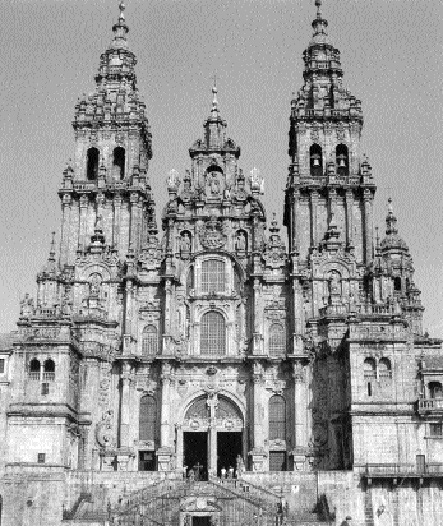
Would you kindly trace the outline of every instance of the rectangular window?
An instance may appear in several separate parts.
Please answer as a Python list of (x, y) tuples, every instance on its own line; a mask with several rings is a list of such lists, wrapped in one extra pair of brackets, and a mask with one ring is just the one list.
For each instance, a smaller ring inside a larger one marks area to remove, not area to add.
[(139, 471), (155, 471), (155, 456), (154, 451), (139, 451)]
[(49, 383), (42, 383), (41, 388), (41, 394), (44, 396), (49, 394)]
[(4, 374), (5, 370), (5, 361), (4, 359), (0, 359), (0, 374)]
[(269, 452), (269, 471), (286, 471), (286, 452), (277, 452), (273, 451), (275, 452)]
[(443, 424), (441, 423), (431, 423), (430, 426), (430, 435), (433, 436), (443, 436)]
[(46, 459), (46, 454), (44, 453), (38, 453), (38, 463), (45, 463)]

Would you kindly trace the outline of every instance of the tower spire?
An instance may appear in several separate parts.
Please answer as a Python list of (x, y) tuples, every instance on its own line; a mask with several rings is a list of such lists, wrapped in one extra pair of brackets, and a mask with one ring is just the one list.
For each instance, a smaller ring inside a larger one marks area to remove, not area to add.
[(317, 8), (317, 15), (312, 24), (313, 30), (314, 28), (313, 40), (310, 44), (321, 43), (325, 43), (328, 35), (327, 30), (328, 24), (327, 20), (323, 18), (322, 11), (321, 13), (322, 0), (315, 0), (315, 4)]
[(130, 31), (126, 24), (124, 12), (126, 8), (125, 4), (123, 0), (121, 0), (119, 4), (119, 14), (117, 22), (113, 27), (112, 30), (114, 33), (114, 38), (110, 45), (111, 49), (127, 49), (128, 46), (126, 38), (126, 34)]

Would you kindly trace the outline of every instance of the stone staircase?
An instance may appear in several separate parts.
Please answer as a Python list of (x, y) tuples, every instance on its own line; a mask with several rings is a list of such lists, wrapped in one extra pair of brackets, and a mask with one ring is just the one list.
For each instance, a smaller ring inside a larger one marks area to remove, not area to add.
[(186, 481), (176, 482), (164, 482), (129, 493), (112, 505), (103, 488), (94, 488), (93, 493), (81, 493), (71, 510), (67, 510), (64, 515), (64, 524), (75, 526), (93, 526), (112, 524), (122, 526), (179, 526), (180, 506), (185, 502), (200, 498), (206, 498), (215, 503), (221, 510), (219, 526), (323, 526), (331, 524), (327, 521), (320, 521), (318, 510), (282, 510), (280, 496), (266, 488), (242, 481), (213, 480), (193, 482)]

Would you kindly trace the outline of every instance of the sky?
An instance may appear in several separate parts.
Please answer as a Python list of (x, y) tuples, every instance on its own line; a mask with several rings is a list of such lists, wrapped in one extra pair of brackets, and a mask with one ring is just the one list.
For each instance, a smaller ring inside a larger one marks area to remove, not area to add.
[[(240, 165), (247, 174), (255, 166), (265, 178), (264, 202), (270, 219), (274, 211), (281, 222), (287, 169), (290, 99), (302, 85), (303, 53), (312, 35), (311, 24), (315, 14), (314, 0), (127, 0), (125, 15), (130, 31), (128, 37), (131, 50), (136, 54), (139, 92), (146, 105), (153, 136), (153, 156), (149, 170), (159, 221), (166, 198), (166, 172), (175, 167), (182, 175), (189, 166), (188, 148), (202, 135), (202, 124), (210, 113), (212, 77), (217, 74), (219, 108), (228, 125), (228, 133), (241, 147)], [(424, 0), (325, 0), (322, 11), (328, 20), (330, 42), (341, 51), (345, 85), (362, 103), (365, 120), (362, 140), (378, 187), (375, 203), (375, 225), (384, 231), (388, 196), (392, 196), (400, 234), (408, 244), (416, 267), (415, 282), (422, 291), (425, 329), (434, 337), (443, 337), (443, 215), (441, 149), (443, 143), (442, 96), (443, 7), (440, 1)], [(57, 193), (66, 161), (74, 154), (74, 138), (71, 123), (77, 98), (94, 90), (99, 58), (111, 40), (111, 29), (118, 16), (118, 0), (2, 0), (2, 50), (0, 120), (0, 332), (14, 330), (19, 311), (19, 300), (26, 292), (36, 295), (35, 277), (47, 260), (52, 230), (59, 236), (60, 204)]]

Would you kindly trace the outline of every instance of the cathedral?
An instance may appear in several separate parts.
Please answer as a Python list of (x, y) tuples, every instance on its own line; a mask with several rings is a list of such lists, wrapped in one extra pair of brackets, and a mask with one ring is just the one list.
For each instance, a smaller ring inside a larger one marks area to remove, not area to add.
[(172, 525), (285, 525), (436, 526), (443, 523), (443, 359), (441, 341), (423, 333), (423, 311), (409, 247), (400, 235), (392, 201), (388, 203), (385, 233), (372, 228), (376, 184), (369, 160), (360, 152), (363, 121), (361, 101), (344, 87), (340, 53), (331, 43), (320, 0), (316, 0), (313, 36), (304, 53), (303, 85), (289, 105), (289, 163), (281, 231), (276, 217), (268, 218), (261, 200), (265, 185), (257, 168), (245, 173), (241, 167), (241, 151), (221, 114), (214, 81), (211, 109), (200, 138), (190, 143), (188, 168), (182, 175), (172, 169), (167, 176), (168, 201), (158, 221), (148, 168), (154, 151), (147, 109), (137, 88), (136, 59), (129, 47), (123, 1), (109, 48), (101, 55), (94, 93), (79, 99), (73, 120), (75, 155), (64, 171), (60, 187), (61, 219), (59, 243), (53, 238), (47, 262), (37, 276), (37, 298), (26, 295), (21, 302), (17, 331), (0, 340), (0, 522), (1, 526)]

